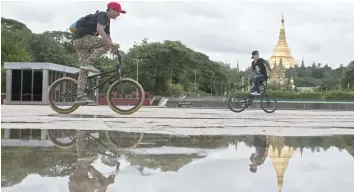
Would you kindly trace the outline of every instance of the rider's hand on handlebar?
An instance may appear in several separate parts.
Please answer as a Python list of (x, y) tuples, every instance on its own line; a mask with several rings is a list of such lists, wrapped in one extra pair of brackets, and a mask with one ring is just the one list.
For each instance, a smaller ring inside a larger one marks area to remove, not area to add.
[(116, 43), (114, 43), (110, 44), (111, 51), (112, 50), (116, 50), (120, 48), (120, 45)]

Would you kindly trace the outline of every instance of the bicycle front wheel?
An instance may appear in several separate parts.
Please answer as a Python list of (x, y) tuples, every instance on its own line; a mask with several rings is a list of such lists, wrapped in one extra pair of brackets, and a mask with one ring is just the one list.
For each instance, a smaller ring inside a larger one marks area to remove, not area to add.
[(108, 140), (111, 145), (121, 149), (132, 149), (137, 147), (140, 143), (144, 137), (144, 133), (124, 133), (116, 131), (106, 131), (106, 136)]
[(261, 102), (261, 108), (267, 113), (273, 113), (277, 108), (277, 101), (278, 100), (274, 99), (268, 95), (264, 95), (263, 97), (262, 95)]
[[(115, 81), (109, 88), (107, 92), (107, 101), (110, 108), (115, 112), (122, 115), (129, 115), (134, 113), (139, 110), (142, 106), (145, 99), (145, 92), (141, 85), (136, 81), (132, 79), (126, 78), (122, 78), (122, 79)], [(117, 96), (123, 98), (116, 98)], [(129, 107), (133, 107), (129, 109), (127, 109)], [(131, 94), (134, 93), (135, 91), (135, 94)]]
[(230, 97), (228, 101), (228, 106), (230, 110), (234, 112), (239, 113), (245, 110), (248, 106), (248, 98), (246, 96), (240, 95), (235, 94)]

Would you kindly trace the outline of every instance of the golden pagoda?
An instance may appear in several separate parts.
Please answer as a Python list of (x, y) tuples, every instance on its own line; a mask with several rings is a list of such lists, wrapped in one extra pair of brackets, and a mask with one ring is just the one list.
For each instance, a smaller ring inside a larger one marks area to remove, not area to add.
[(296, 151), (296, 149), (292, 147), (288, 146), (285, 146), (284, 139), (284, 137), (274, 136), (268, 136), (267, 138), (270, 144), (268, 151), (268, 156), (272, 161), (272, 165), (276, 172), (277, 178), (278, 192), (282, 192), (284, 177), (285, 172), (288, 166), (290, 158), (293, 156)]
[(286, 69), (292, 67), (294, 68), (297, 64), (295, 60), (292, 56), (286, 40), (286, 37), (284, 23), (284, 16), (282, 15), (280, 32), (279, 35), (279, 39), (275, 49), (274, 50), (273, 54), (270, 58), (268, 62), (269, 62), (272, 68), (274, 68), (273, 67), (275, 63), (282, 64), (282, 66)]

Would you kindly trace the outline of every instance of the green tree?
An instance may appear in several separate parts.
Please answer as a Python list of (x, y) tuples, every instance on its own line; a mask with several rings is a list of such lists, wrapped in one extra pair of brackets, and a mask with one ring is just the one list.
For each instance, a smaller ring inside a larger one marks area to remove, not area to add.
[(6, 92), (6, 75), (4, 67), (4, 62), (20, 62), (31, 61), (31, 54), (26, 48), (28, 44), (29, 35), (31, 34), (31, 31), (23, 24), (14, 20), (2, 18), (1, 25), (2, 25), (1, 48), (1, 70), (2, 80), (1, 78), (2, 84), (2, 92)]
[(350, 62), (350, 63), (344, 72), (342, 77), (341, 80), (341, 84), (344, 89), (348, 88), (353, 90), (354, 88), (354, 60)]

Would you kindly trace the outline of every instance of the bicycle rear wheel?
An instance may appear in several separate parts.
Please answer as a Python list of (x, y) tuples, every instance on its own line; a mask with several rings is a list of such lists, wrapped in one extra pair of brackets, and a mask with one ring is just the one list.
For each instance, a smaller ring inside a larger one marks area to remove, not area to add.
[[(140, 109), (145, 99), (145, 94), (144, 90), (140, 84), (136, 81), (132, 79), (127, 78), (123, 78), (120, 80), (118, 80), (114, 82), (113, 83), (109, 88), (107, 92), (107, 101), (110, 108), (115, 112), (122, 115), (129, 115), (134, 113)], [(133, 95), (125, 92), (127, 91), (135, 91), (137, 96), (131, 96)], [(123, 109), (123, 105), (125, 107), (130, 106), (134, 106), (130, 109)], [(118, 96), (124, 96), (124, 98), (113, 98), (117, 95)], [(118, 93), (118, 91), (122, 91), (122, 93)], [(135, 97), (140, 96), (139, 99)]]
[(75, 145), (76, 141), (75, 135), (76, 131), (74, 130), (63, 130), (51, 129), (49, 130), (48, 131), (48, 138), (53, 144), (59, 148), (66, 149), (73, 147)]
[[(228, 106), (231, 111), (238, 113), (244, 111), (248, 106), (248, 97), (243, 95), (239, 95), (235, 94), (236, 95), (232, 95), (229, 99), (228, 102)], [(235, 107), (234, 108), (235, 104), (239, 104), (239, 109)]]
[[(268, 95), (263, 95), (261, 99), (261, 108), (267, 113), (273, 113), (277, 108), (277, 100), (272, 98)], [(269, 109), (266, 108), (272, 105), (274, 106)]]
[[(79, 108), (79, 104), (75, 104), (75, 99), (77, 95), (77, 81), (74, 79), (67, 77), (63, 77), (53, 82), (49, 90), (49, 106), (56, 112), (62, 114), (68, 114), (73, 112), (77, 109)], [(63, 107), (68, 106), (68, 109)]]

